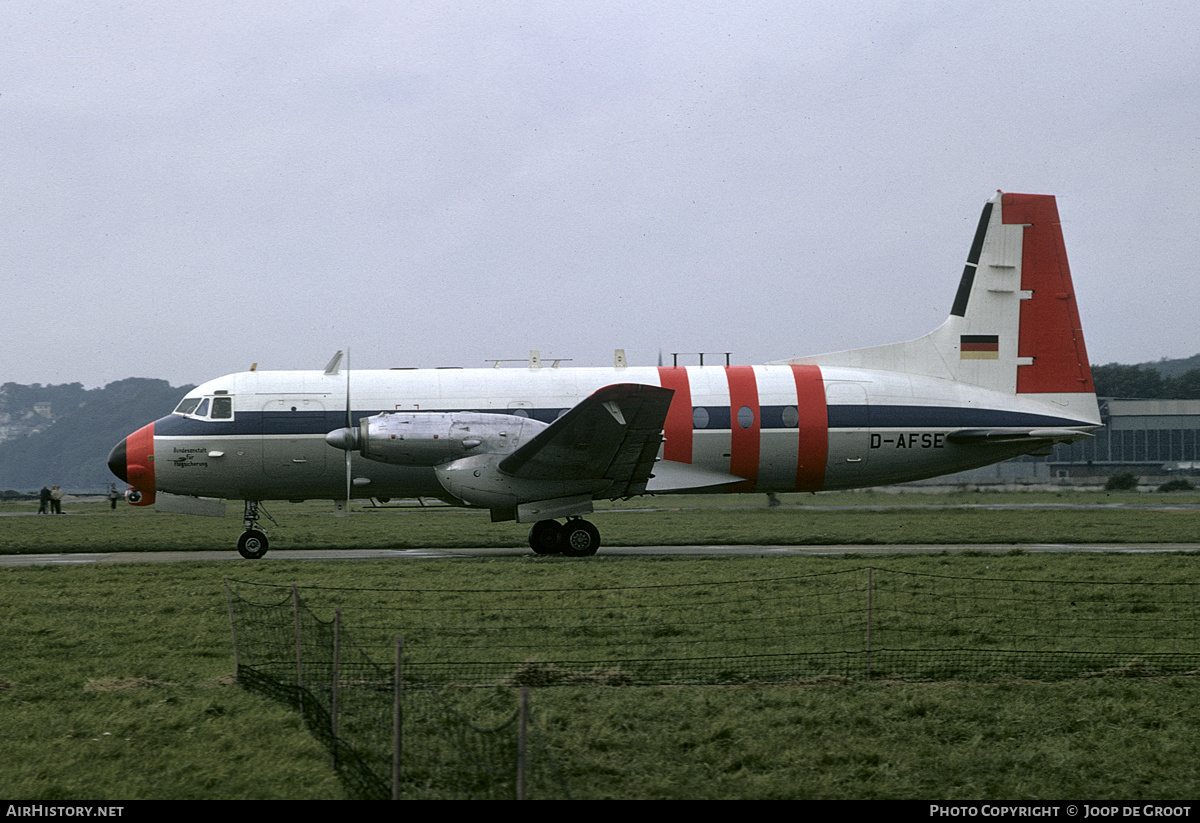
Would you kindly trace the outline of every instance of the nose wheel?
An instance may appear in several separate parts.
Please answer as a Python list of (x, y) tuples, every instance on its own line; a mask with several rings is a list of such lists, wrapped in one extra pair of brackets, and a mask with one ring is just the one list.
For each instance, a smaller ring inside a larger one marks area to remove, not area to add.
[(243, 533), (238, 540), (238, 551), (244, 559), (261, 559), (267, 552), (270, 543), (265, 533), (254, 528)]
[(269, 541), (264, 531), (258, 528), (257, 525), (261, 515), (265, 515), (274, 522), (273, 518), (264, 510), (262, 510), (258, 501), (246, 500), (245, 504), (243, 525), (245, 530), (238, 540), (238, 552), (244, 559), (260, 559), (266, 554), (269, 547)]

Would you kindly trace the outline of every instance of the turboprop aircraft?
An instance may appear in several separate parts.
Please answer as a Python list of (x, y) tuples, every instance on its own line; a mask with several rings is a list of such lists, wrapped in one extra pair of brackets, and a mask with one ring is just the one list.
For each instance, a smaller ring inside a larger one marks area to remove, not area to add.
[(237, 548), (246, 559), (262, 557), (269, 545), (259, 521), (261, 502), (271, 500), (434, 497), (456, 505), (490, 510), (492, 520), (530, 523), (529, 544), (537, 554), (593, 555), (601, 543), (597, 527), (581, 517), (593, 511), (593, 500), (687, 492), (810, 492), (898, 483), (966, 470), (1089, 436), (1100, 420), (1054, 196), (998, 193), (984, 207), (948, 317), (938, 329), (913, 341), (754, 365), (629, 367), (619, 352), (612, 368), (544, 368), (535, 356), (525, 368), (349, 371), (339, 352), (323, 371), (251, 371), (219, 377), (190, 391), (173, 413), (135, 431), (113, 449), (108, 462), (113, 473), (130, 484), (129, 503), (204, 514), (220, 498), (244, 499), (244, 530)]

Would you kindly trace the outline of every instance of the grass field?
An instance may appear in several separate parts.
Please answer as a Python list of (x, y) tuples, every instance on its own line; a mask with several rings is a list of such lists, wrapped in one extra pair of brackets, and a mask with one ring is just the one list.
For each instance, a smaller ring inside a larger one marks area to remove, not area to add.
[[(232, 684), (233, 663), (222, 575), (267, 583), (354, 587), (389, 586), (435, 589), (561, 588), (807, 573), (866, 563), (855, 557), (720, 558), (608, 557), (581, 560), (547, 557), (405, 561), (215, 563), (38, 566), (0, 569), (0, 603), (4, 649), (0, 667), (0, 798), (36, 800), (174, 798), (341, 798), (344, 790), (329, 768), (328, 756), (291, 711)], [(534, 704), (575, 798), (662, 798), (1191, 799), (1200, 793), (1195, 764), (1200, 746), (1199, 682), (1193, 676), (1156, 679), (1099, 678), (1061, 683), (851, 683), (835, 680), (786, 685), (726, 688), (548, 689), (535, 692)], [(1195, 495), (965, 496), (839, 495), (784, 499), (786, 506), (769, 510), (760, 496), (735, 511), (693, 508), (691, 498), (660, 512), (603, 511), (595, 517), (609, 543), (811, 542), (1191, 542), (1200, 531)], [(67, 509), (91, 516), (0, 517), (0, 553), (231, 548), (241, 519), (210, 520), (68, 502)], [(272, 507), (282, 526), (270, 532), (277, 547), (523, 545), (525, 526), (488, 523), (486, 515), (447, 510), (366, 512), (340, 520), (314, 504)], [(1195, 579), (1193, 554), (1015, 554), (870, 557), (873, 565), (957, 575), (1068, 580), (1161, 581)], [(979, 504), (1063, 504), (1099, 505), (1085, 510), (982, 508)], [(969, 507), (907, 509), (911, 502)], [(812, 506), (856, 504), (858, 509), (826, 511)]]
[[(652, 497), (603, 504), (591, 518), (600, 529), (603, 545), (724, 545), (1059, 543), (1200, 542), (1200, 492), (1167, 494), (1084, 492), (964, 492), (933, 494), (893, 494), (876, 492), (780, 496), (784, 505), (769, 509), (765, 495)], [(275, 549), (518, 547), (526, 546), (528, 524), (491, 523), (486, 513), (448, 508), (391, 507), (377, 509), (356, 505), (350, 517), (335, 518), (328, 502), (272, 503), (268, 508), (279, 524), (263, 520)], [(233, 548), (241, 531), (241, 506), (234, 500), (225, 519), (169, 515), (121, 504), (112, 512), (106, 504), (66, 502), (64, 516), (0, 517), (0, 553), (149, 551)], [(37, 503), (0, 503), (0, 515), (35, 512)]]

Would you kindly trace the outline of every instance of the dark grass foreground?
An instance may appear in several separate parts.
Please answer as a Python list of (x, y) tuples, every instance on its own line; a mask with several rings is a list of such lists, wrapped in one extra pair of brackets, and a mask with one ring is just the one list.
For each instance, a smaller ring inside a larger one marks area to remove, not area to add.
[[(443, 589), (306, 586), (302, 589), (234, 581), (230, 591), (242, 679), (301, 708), (317, 736), (332, 747), (332, 703), (357, 707), (342, 711), (340, 750), (367, 765), (352, 781), (365, 796), (385, 796), (393, 735), (391, 703), (398, 698), (404, 708), (402, 797), (511, 797), (513, 757), (504, 757), (470, 717), (480, 710), (480, 694), (493, 702), (516, 686), (536, 686), (536, 706), (556, 705), (563, 693), (590, 692), (596, 706), (622, 703), (626, 693), (659, 693), (630, 686), (674, 683), (681, 706), (699, 697), (694, 684), (757, 683), (743, 694), (771, 691), (764, 681), (784, 684), (784, 693), (846, 688), (856, 681), (907, 690), (913, 681), (937, 682), (938, 689), (983, 681), (1040, 690), (1048, 679), (1079, 683), (1152, 677), (1156, 688), (1171, 671), (1186, 677), (1168, 681), (1191, 694), (1197, 663), (1194, 583), (1172, 582), (973, 578), (866, 567), (796, 576), (593, 588)], [(541, 724), (543, 753), (538, 760), (541, 797), (571, 796), (574, 789), (558, 772), (569, 772), (575, 752), (563, 750), (553, 726)], [(380, 661), (388, 656), (384, 624), (404, 634), (403, 686), (394, 692), (393, 666), (373, 663), (356, 638), (366, 638)], [(336, 623), (323, 620), (308, 608), (307, 598), (339, 603)], [(710, 563), (690, 567), (694, 577), (705, 577), (718, 566)], [(921, 719), (931, 706), (914, 710), (913, 720)], [(716, 690), (736, 702), (739, 691)], [(304, 698), (292, 694), (303, 680)], [(731, 565), (745, 572), (752, 561)]]

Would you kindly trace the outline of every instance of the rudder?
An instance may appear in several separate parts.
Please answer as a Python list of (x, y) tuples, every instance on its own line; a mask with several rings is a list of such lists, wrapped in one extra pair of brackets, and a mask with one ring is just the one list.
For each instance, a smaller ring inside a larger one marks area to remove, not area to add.
[(1022, 289), (1031, 293), (1031, 298), (1021, 302), (1018, 355), (1033, 362), (1018, 365), (1016, 392), (1021, 393), (1095, 393), (1071, 277), (1055, 197), (1041, 195), (1003, 194), (1003, 215), (1005, 224), (1023, 224)]

